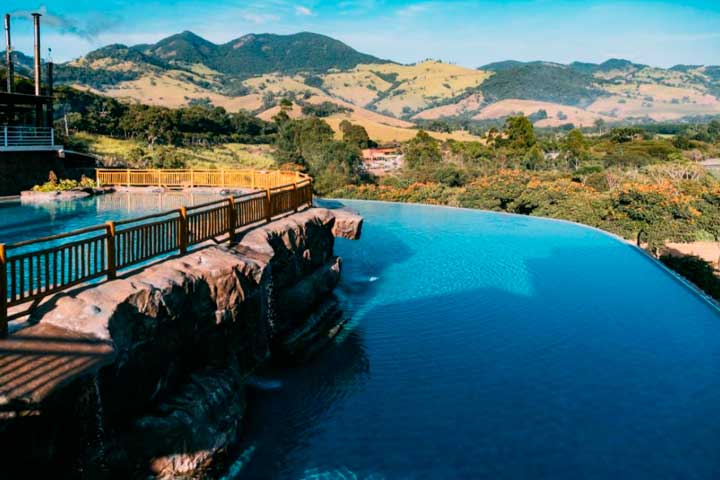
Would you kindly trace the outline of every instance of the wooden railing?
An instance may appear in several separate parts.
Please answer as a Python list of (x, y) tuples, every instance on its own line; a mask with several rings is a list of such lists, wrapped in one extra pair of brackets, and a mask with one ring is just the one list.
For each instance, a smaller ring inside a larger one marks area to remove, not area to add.
[(185, 169), (181, 170), (155, 169), (138, 170), (126, 169), (98, 169), (96, 180), (100, 186), (123, 186), (130, 187), (153, 186), (171, 188), (215, 187), (265, 189), (290, 184), (309, 179), (307, 175), (293, 171), (226, 170), (221, 169), (209, 170), (201, 170)]
[[(127, 220), (107, 223), (53, 236), (10, 244), (0, 244), (0, 336), (7, 335), (10, 308), (26, 304), (33, 305), (48, 296), (86, 282), (116, 279), (118, 272), (175, 252), (183, 255), (191, 247), (212, 239), (233, 241), (238, 228), (264, 221), (312, 204), (312, 180), (307, 176), (293, 172), (259, 172), (246, 178), (236, 172), (226, 173), (225, 180), (232, 179), (234, 187), (243, 187), (241, 179), (255, 178), (256, 185), (269, 185), (264, 189), (203, 204)], [(118, 175), (117, 171), (100, 170), (97, 178), (105, 184), (113, 183), (112, 176)], [(135, 172), (131, 170), (131, 182), (146, 178), (170, 178), (167, 171), (152, 171), (160, 177), (135, 176)], [(289, 180), (292, 173), (292, 181), (288, 183), (269, 184)], [(211, 177), (207, 176), (199, 178), (211, 183)]]

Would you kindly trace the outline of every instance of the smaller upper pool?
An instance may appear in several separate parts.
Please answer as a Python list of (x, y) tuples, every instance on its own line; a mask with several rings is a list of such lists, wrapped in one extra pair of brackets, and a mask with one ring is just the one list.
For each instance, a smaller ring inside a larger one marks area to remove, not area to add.
[(122, 220), (199, 204), (221, 199), (221, 194), (178, 192), (154, 193), (137, 192), (127, 193), (117, 193), (69, 201), (61, 201), (38, 204), (23, 204), (18, 200), (0, 201), (0, 243), (11, 243), (58, 234), (111, 221)]

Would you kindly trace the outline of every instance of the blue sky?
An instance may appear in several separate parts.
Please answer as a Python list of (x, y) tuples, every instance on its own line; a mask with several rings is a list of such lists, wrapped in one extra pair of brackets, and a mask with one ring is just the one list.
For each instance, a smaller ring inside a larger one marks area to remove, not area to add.
[(177, 32), (190, 30), (216, 43), (222, 43), (248, 33), (289, 33), (311, 31), (335, 37), (361, 51), (407, 63), (429, 58), (436, 58), (470, 67), (504, 59), (557, 61), (565, 63), (574, 60), (597, 62), (616, 57), (659, 66), (679, 64), (720, 64), (720, 0), (651, 1), (485, 0), (416, 1), (398, 0), (343, 0), (332, 2), (317, 0), (154, 0), (145, 2), (114, 0), (47, 0), (41, 2), (9, 0), (3, 3), (6, 11), (14, 14), (14, 48), (30, 53), (32, 44), (31, 25), (25, 18), (29, 11), (43, 11), (43, 48), (52, 47), (55, 61), (64, 61), (110, 43), (132, 44), (153, 42)]

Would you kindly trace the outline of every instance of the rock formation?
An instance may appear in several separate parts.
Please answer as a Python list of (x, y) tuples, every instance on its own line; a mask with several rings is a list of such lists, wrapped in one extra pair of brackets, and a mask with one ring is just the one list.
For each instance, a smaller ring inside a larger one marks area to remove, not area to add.
[[(331, 292), (340, 278), (342, 262), (333, 253), (334, 237), (359, 238), (363, 218), (348, 212), (310, 209), (240, 233), (236, 245), (204, 245), (189, 254), (152, 265), (123, 278), (69, 292), (38, 308), (33, 319), (41, 326), (104, 344), (107, 350), (95, 370), (67, 378), (42, 397), (16, 395), (14, 403), (27, 401), (27, 409), (38, 413), (43, 425), (37, 436), (55, 432), (51, 439), (62, 441), (63, 432), (47, 427), (52, 424), (73, 424), (60, 417), (71, 404), (88, 403), (91, 411), (101, 410), (103, 460), (94, 468), (125, 469), (128, 475), (171, 477), (198, 474), (239, 437), (244, 409), (244, 380), (253, 370), (271, 358), (280, 361), (303, 358), (332, 338), (341, 328), (344, 320)], [(67, 464), (67, 456), (82, 455), (89, 442), (71, 448), (74, 439), (68, 438), (66, 447), (55, 449), (45, 447), (34, 450), (47, 464)], [(31, 435), (32, 426), (23, 416), (0, 421), (0, 438), (7, 438), (8, 432), (24, 430), (23, 436), (41, 445), (43, 441)], [(25, 461), (37, 461), (32, 452), (13, 449)], [(89, 393), (97, 402), (77, 402)]]

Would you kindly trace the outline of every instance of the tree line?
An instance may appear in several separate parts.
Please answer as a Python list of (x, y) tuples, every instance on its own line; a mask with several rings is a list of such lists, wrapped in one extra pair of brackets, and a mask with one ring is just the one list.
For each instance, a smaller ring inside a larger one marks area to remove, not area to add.
[(150, 146), (161, 145), (207, 145), (230, 142), (255, 144), (272, 142), (277, 131), (277, 126), (271, 122), (266, 122), (247, 112), (228, 113), (224, 108), (200, 104), (173, 109), (165, 107), (121, 102), (115, 99), (67, 87), (60, 87), (55, 94), (56, 130), (61, 134), (67, 135), (72, 131), (81, 131), (143, 141)]

